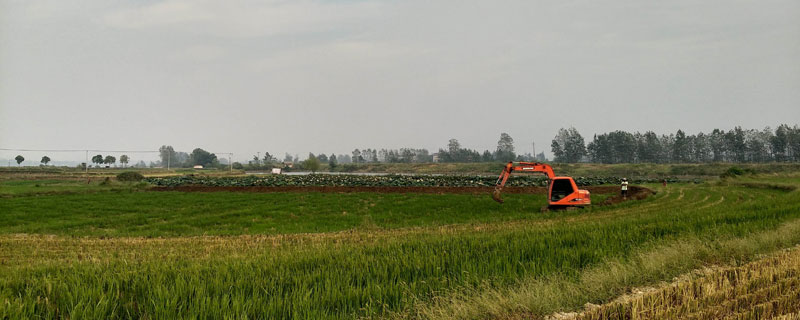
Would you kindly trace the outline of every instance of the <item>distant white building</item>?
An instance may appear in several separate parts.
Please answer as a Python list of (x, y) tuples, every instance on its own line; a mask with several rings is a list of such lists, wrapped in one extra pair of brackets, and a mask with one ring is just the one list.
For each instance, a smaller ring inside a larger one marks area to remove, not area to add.
[(201, 165), (196, 165), (192, 167), (195, 169), (201, 169), (205, 168)]
[(432, 162), (437, 163), (435, 162), (439, 162), (439, 153), (435, 153), (433, 154), (432, 155)]

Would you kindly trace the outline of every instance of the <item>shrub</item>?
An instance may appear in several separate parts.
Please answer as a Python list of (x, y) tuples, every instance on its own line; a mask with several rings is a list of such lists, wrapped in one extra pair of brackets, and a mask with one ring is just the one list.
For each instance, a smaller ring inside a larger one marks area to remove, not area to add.
[(107, 186), (111, 185), (111, 181), (109, 177), (105, 177), (101, 183), (99, 185), (103, 186)]
[(734, 166), (729, 168), (719, 177), (723, 178), (739, 176), (745, 174), (745, 170), (741, 168)]
[(116, 177), (118, 181), (123, 181), (138, 182), (143, 180), (144, 176), (138, 172), (132, 171), (127, 171), (119, 174)]

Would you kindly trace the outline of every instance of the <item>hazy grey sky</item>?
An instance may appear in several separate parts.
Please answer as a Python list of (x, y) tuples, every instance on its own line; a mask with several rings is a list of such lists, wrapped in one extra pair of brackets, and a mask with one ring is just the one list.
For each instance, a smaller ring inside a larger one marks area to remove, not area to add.
[(0, 148), (154, 149), (165, 143), (187, 151), (196, 146), (217, 152), (232, 151), (242, 160), (260, 150), (275, 153), (346, 153), (357, 147), (444, 147), (449, 138), (457, 138), (467, 147), (493, 150), (501, 132), (508, 132), (515, 140), (518, 151), (530, 153), (530, 142), (535, 139), (539, 150), (549, 150), (550, 141), (560, 127), (574, 126), (585, 136), (613, 130), (672, 132), (680, 128), (692, 133), (739, 125), (749, 128), (800, 123), (800, 1), (414, 1), (126, 1), (0, 0)]

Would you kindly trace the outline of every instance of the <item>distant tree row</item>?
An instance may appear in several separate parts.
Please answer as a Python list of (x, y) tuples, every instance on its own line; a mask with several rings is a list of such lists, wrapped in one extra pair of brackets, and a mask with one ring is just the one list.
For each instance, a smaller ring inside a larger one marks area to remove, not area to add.
[[(15, 160), (19, 167), (20, 166), (22, 162), (26, 161), (25, 160), (24, 156), (20, 155), (18, 155), (14, 158)], [(48, 156), (43, 156), (41, 159), (40, 163), (41, 163), (46, 166), (51, 160)]]
[(777, 162), (800, 161), (800, 127), (782, 124), (773, 130), (768, 127), (762, 130), (735, 128), (728, 131), (716, 129), (707, 134), (702, 132), (690, 135), (681, 130), (673, 134), (658, 135), (652, 131), (632, 133), (620, 130), (593, 136), (591, 143), (585, 144), (584, 139), (575, 128), (561, 129), (552, 141), (551, 148), (557, 162), (573, 163), (578, 161), (601, 163), (695, 163), (718, 162)]
[[(332, 161), (333, 165), (355, 163), (427, 163), (436, 161), (441, 162), (492, 162), (499, 161), (503, 162), (510, 161), (546, 161), (543, 151), (535, 156), (528, 154), (516, 154), (512, 137), (506, 133), (502, 133), (494, 152), (486, 150), (482, 153), (474, 149), (463, 148), (457, 139), (449, 139), (447, 148), (440, 148), (437, 153), (433, 154), (425, 148), (375, 149), (371, 148), (355, 149), (349, 154), (332, 155), (319, 154), (316, 158), (322, 163), (328, 163), (330, 167)], [(285, 161), (291, 161), (298, 162), (298, 159), (287, 154)]]
[[(99, 166), (104, 164), (107, 165), (112, 165), (116, 163), (117, 159), (114, 157), (109, 155), (104, 158), (102, 155), (97, 155), (92, 157), (91, 161)], [(45, 155), (41, 158), (40, 163), (45, 166), (52, 161), (50, 157)], [(14, 158), (19, 167), (25, 160), (24, 156), (18, 155)], [(129, 157), (126, 155), (122, 155), (120, 158), (120, 163), (126, 166), (129, 161)]]
[[(348, 163), (425, 163), (437, 161), (442, 162), (492, 162), (499, 161), (503, 162), (510, 161), (545, 161), (544, 152), (534, 156), (530, 154), (519, 155), (515, 153), (514, 142), (513, 138), (507, 133), (502, 133), (494, 152), (487, 150), (483, 152), (463, 147), (457, 139), (450, 139), (446, 148), (439, 148), (438, 153), (432, 154), (425, 148), (375, 149), (369, 148), (353, 150), (350, 155), (338, 155), (336, 161), (341, 164)], [(319, 161), (326, 162), (321, 157)]]
[(172, 146), (163, 145), (159, 150), (160, 161), (159, 165), (163, 167), (191, 167), (197, 165), (201, 165), (205, 167), (216, 167), (220, 166), (220, 162), (216, 155), (200, 148), (195, 148), (191, 153), (179, 152), (175, 151)]
[[(117, 160), (115, 156), (108, 155), (104, 157), (99, 154), (91, 158), (92, 163), (94, 163), (98, 166), (106, 165), (107, 166), (115, 164)], [(125, 168), (131, 159), (126, 155), (121, 155), (119, 161)]]
[(545, 161), (546, 159), (543, 152), (534, 156), (530, 154), (516, 154), (513, 139), (508, 133), (501, 133), (500, 137), (497, 143), (497, 147), (494, 152), (485, 149), (482, 153), (472, 149), (462, 148), (457, 139), (450, 139), (448, 143), (447, 149), (439, 149), (438, 158), (439, 162), (497, 162), (520, 161)]

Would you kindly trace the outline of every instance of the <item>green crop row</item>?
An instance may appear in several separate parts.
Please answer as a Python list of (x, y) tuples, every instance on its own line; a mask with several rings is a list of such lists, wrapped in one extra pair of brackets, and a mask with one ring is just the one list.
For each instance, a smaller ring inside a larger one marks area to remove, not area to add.
[[(259, 186), (270, 187), (293, 186), (333, 186), (356, 187), (469, 187), (494, 186), (497, 180), (493, 177), (479, 176), (443, 176), (421, 175), (391, 175), (381, 176), (313, 174), (311, 175), (277, 175), (234, 177), (208, 177), (188, 175), (182, 176), (151, 178), (144, 179), (150, 184), (169, 187), (189, 185), (229, 187), (234, 186)], [(516, 176), (509, 179), (507, 186), (527, 187), (544, 186), (548, 183), (545, 176)], [(581, 186), (587, 186), (619, 183), (621, 177), (574, 177), (576, 183)], [(659, 183), (661, 179), (651, 178), (632, 179), (633, 184), (650, 183)], [(678, 182), (686, 182), (673, 177), (666, 180), (671, 183)]]

